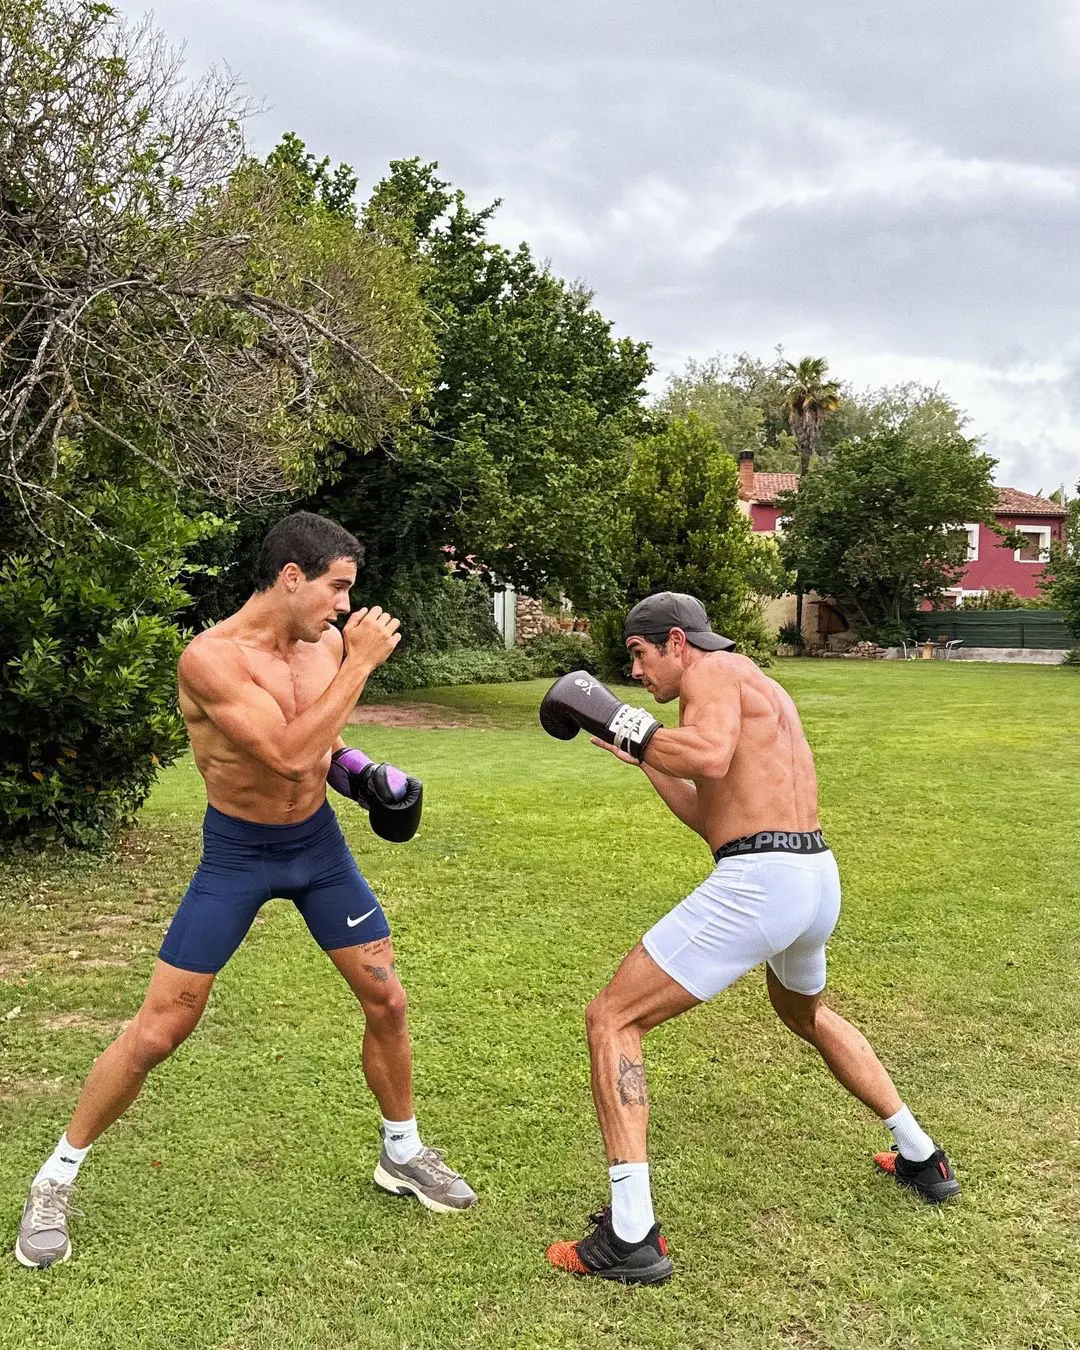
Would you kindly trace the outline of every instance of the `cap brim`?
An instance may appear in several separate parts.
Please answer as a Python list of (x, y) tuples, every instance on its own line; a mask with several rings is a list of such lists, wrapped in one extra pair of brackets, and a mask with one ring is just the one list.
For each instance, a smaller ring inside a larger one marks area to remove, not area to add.
[(734, 641), (720, 634), (710, 631), (705, 632), (686, 632), (686, 639), (691, 645), (706, 651), (725, 651), (734, 649), (736, 645)]

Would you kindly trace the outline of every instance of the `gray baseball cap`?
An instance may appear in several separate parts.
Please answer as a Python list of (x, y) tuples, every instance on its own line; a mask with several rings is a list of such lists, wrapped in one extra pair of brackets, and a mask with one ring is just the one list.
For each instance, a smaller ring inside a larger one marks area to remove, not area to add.
[(687, 594), (664, 591), (649, 596), (634, 606), (624, 621), (623, 632), (624, 642), (632, 636), (642, 636), (655, 643), (666, 641), (672, 628), (682, 629), (691, 645), (706, 651), (723, 651), (735, 649), (734, 641), (713, 631), (704, 606), (697, 598)]

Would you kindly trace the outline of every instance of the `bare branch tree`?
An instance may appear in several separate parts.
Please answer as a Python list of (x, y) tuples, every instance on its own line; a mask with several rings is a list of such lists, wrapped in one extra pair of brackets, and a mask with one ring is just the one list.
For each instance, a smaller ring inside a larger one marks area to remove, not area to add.
[(145, 472), (178, 489), (196, 489), (228, 503), (263, 499), (306, 482), (321, 447), (336, 435), (368, 444), (409, 407), (418, 378), (418, 328), (407, 306), (394, 308), (402, 263), (348, 221), (321, 221), (314, 234), (293, 210), (279, 175), (245, 156), (242, 129), (248, 107), (234, 79), (213, 73), (194, 86), (184, 81), (179, 57), (148, 24), (125, 26), (106, 5), (87, 0), (23, 0), (0, 13), (0, 390), (0, 493), (40, 529), (43, 504), (67, 503), (78, 516), (69, 486), (89, 475), (120, 471)]

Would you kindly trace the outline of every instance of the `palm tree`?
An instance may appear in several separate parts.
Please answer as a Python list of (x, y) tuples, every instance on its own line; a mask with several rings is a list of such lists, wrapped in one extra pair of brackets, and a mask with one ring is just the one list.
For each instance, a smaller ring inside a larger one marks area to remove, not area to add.
[[(783, 396), (790, 429), (795, 441), (800, 460), (800, 484), (808, 471), (812, 458), (819, 453), (824, 422), (840, 406), (841, 390), (835, 381), (827, 379), (828, 363), (824, 357), (804, 357), (797, 364), (786, 360), (782, 367), (785, 380)], [(801, 636), (803, 612), (803, 593), (801, 584), (796, 577), (796, 623)]]

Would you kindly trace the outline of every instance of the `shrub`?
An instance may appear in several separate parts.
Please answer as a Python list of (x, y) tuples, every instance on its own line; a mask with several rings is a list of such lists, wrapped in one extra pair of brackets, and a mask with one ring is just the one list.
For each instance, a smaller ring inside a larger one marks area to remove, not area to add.
[(397, 572), (383, 594), (366, 592), (362, 567), (354, 594), (354, 603), (378, 604), (400, 618), (402, 623), (401, 652), (438, 654), (461, 649), (497, 649), (503, 643), (494, 623), (492, 593), (482, 581), (475, 577), (453, 575), (443, 570), (435, 571), (418, 565)]
[(373, 692), (387, 694), (435, 686), (513, 682), (534, 678), (534, 665), (523, 648), (457, 649), (439, 653), (397, 654), (374, 674), (368, 685)]
[(992, 588), (981, 595), (964, 597), (962, 610), (979, 611), (992, 611), (1047, 608), (1051, 607), (1049, 601), (1044, 597), (1021, 597), (1012, 588)]
[(95, 503), (94, 518), (129, 542), (129, 547), (94, 534), (68, 538), (64, 548), (42, 543), (34, 557), (12, 556), (0, 570), (0, 846), (63, 843), (100, 848), (116, 827), (130, 823), (149, 792), (158, 765), (172, 761), (187, 745), (177, 705), (175, 672), (184, 637), (172, 619), (189, 601), (178, 580), (187, 545), (204, 532), (207, 522), (186, 520), (172, 504), (104, 489)]
[(597, 656), (593, 642), (588, 634), (568, 632), (548, 632), (540, 635), (525, 643), (522, 649), (530, 659), (536, 677), (545, 676), (557, 677), (575, 670), (585, 670), (595, 674), (597, 669)]
[(1080, 667), (1080, 647), (1076, 647), (1068, 650), (1065, 654), (1062, 664), (1070, 666), (1076, 666)]
[(879, 623), (866, 629), (862, 635), (865, 639), (883, 647), (896, 647), (912, 640), (913, 630), (908, 625), (892, 623)]
[(802, 631), (796, 621), (791, 621), (780, 626), (777, 635), (778, 643), (800, 649), (804, 644)]

